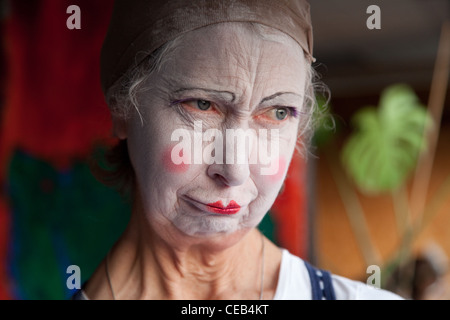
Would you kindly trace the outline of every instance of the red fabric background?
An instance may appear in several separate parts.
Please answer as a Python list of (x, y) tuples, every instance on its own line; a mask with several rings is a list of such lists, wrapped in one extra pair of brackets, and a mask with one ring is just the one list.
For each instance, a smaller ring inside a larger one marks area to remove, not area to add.
[[(99, 70), (99, 57), (102, 42), (107, 29), (112, 7), (112, 0), (93, 1), (89, 0), (68, 1), (64, 0), (37, 0), (33, 1), (10, 1), (11, 11), (4, 25), (4, 46), (6, 51), (5, 58), (8, 73), (2, 72), (6, 100), (1, 110), (0, 141), (0, 183), (4, 186), (7, 176), (8, 161), (13, 150), (17, 148), (49, 162), (57, 168), (63, 169), (69, 166), (74, 159), (86, 157), (91, 151), (95, 141), (109, 137), (111, 126), (108, 111), (101, 92)], [(0, 193), (0, 300), (9, 298), (6, 268), (6, 259), (10, 222), (7, 201)], [(81, 30), (69, 30), (65, 24), (70, 15), (65, 12), (70, 5), (78, 5), (81, 9)]]
[(307, 210), (306, 187), (307, 180), (305, 175), (306, 171), (306, 167), (304, 159), (295, 153), (290, 165), (285, 183), (284, 191), (278, 197), (272, 208), (276, 226), (276, 235), (278, 243), (283, 247), (287, 249), (292, 253), (306, 259), (308, 256), (308, 223)]
[[(99, 1), (81, 0), (75, 1), (57, 0), (42, 0), (38, 1), (12, 1), (12, 15), (6, 24), (6, 47), (10, 76), (8, 80), (6, 108), (4, 116), (1, 152), (4, 165), (12, 148), (19, 148), (47, 160), (58, 167), (67, 167), (74, 158), (86, 156), (90, 152), (94, 140), (108, 136), (110, 129), (110, 120), (100, 87), (99, 64), (100, 49), (105, 34), (112, 8), (112, 1)], [(81, 30), (69, 30), (66, 26), (66, 21), (70, 15), (65, 12), (69, 5), (78, 5), (81, 9)]]

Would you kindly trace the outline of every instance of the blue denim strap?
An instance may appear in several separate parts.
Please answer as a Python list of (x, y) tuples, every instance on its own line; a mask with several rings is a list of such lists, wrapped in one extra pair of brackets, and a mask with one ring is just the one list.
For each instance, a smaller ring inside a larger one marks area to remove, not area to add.
[(310, 265), (308, 262), (304, 261), (306, 267), (308, 271), (310, 278), (312, 290), (312, 300), (336, 300), (335, 294), (330, 273), (327, 271), (316, 268)]

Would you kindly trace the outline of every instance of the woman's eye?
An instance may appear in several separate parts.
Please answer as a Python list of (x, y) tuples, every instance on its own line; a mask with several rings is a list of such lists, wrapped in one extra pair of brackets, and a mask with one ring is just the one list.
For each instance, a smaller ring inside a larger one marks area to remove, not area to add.
[(195, 109), (203, 111), (207, 111), (212, 108), (213, 104), (212, 102), (205, 100), (201, 100), (191, 99), (189, 100), (184, 100), (180, 101), (181, 104), (189, 107)]
[(276, 121), (283, 121), (287, 119), (291, 114), (291, 112), (290, 108), (286, 107), (277, 107), (275, 108), (274, 108), (269, 111), (269, 118)]
[(276, 119), (281, 121), (285, 119), (288, 115), (289, 111), (287, 108), (277, 108), (276, 110), (275, 108), (275, 113)]
[(196, 102), (197, 106), (199, 109), (204, 111), (208, 110), (211, 106), (211, 102), (204, 100), (197, 100)]
[(297, 112), (295, 108), (293, 107), (277, 107), (275, 106), (262, 114), (259, 116), (261, 120), (265, 119), (267, 121), (278, 122), (282, 122), (286, 121), (289, 117), (293, 117), (296, 118), (297, 116)]

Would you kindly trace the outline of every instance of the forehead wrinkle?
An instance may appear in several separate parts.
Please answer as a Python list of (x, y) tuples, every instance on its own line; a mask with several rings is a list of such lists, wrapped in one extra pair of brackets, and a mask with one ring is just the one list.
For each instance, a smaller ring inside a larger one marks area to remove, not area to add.
[[(269, 40), (264, 37), (254, 33), (246, 32), (238, 32), (246, 37), (242, 45), (239, 36), (230, 37), (231, 41), (236, 47), (230, 46), (226, 48), (226, 52), (228, 59), (232, 62), (228, 65), (239, 69), (239, 72), (234, 72), (235, 76), (229, 77), (238, 81), (237, 87), (242, 87), (242, 95), (239, 95), (240, 104), (245, 106), (251, 110), (255, 109), (265, 97), (263, 93), (269, 88), (268, 94), (273, 94), (278, 91), (298, 91), (291, 88), (278, 88), (270, 93), (272, 84), (268, 81), (260, 80), (268, 77), (271, 79), (278, 78), (283, 82), (283, 78), (279, 74), (286, 69), (287, 62), (280, 60), (274, 61), (274, 57), (270, 50), (277, 50), (277, 43), (283, 52), (288, 48), (292, 48), (293, 52), (297, 51), (299, 55), (303, 55), (302, 49), (291, 39), (286, 39), (283, 34), (274, 33)], [(289, 60), (292, 60), (292, 56), (288, 55)], [(303, 94), (302, 90), (299, 95)]]
[(236, 94), (238, 98), (236, 106), (240, 106), (237, 109), (237, 114), (246, 114), (252, 110), (255, 106), (252, 105), (253, 96), (258, 94), (256, 86), (260, 72), (261, 63), (263, 54), (260, 46), (253, 45), (254, 40), (253, 37), (245, 37), (251, 39), (249, 43), (241, 45), (237, 40), (238, 37), (234, 37), (232, 41), (236, 47), (229, 46), (224, 52), (229, 62), (228, 64), (229, 72), (227, 76), (228, 82), (231, 85), (237, 90)]
[[(278, 60), (271, 50), (275, 50), (279, 47), (281, 53), (293, 45), (280, 35), (276, 34), (268, 40), (243, 25), (235, 23), (230, 23), (206, 27), (202, 31), (198, 30), (188, 33), (182, 42), (182, 49), (176, 51), (176, 61), (167, 70), (173, 78), (182, 80), (190, 86), (194, 86), (217, 89), (217, 90), (233, 92), (236, 97), (235, 104), (248, 109), (255, 107), (264, 96), (260, 95), (273, 86), (273, 81), (263, 81), (268, 77), (272, 80), (276, 78), (286, 82), (280, 75), (280, 71), (290, 70), (282, 65), (292, 61), (292, 55), (288, 54), (289, 61)], [(278, 91), (290, 91), (294, 88), (290, 84), (288, 88), (274, 88), (274, 92), (267, 92), (267, 96)], [(186, 59), (182, 53), (187, 53), (190, 58)], [(303, 54), (301, 48), (298, 46), (299, 54)], [(292, 73), (286, 77), (292, 79)], [(211, 41), (205, 39), (216, 39)], [(295, 82), (298, 78), (294, 77)]]

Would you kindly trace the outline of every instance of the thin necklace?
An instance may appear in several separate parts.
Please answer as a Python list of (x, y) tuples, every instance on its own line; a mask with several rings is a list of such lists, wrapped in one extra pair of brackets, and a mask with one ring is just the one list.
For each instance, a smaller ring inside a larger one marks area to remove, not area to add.
[[(260, 283), (261, 281), (259, 300), (263, 300), (264, 282), (264, 269), (265, 261), (264, 263), (265, 257), (265, 246), (264, 237), (262, 233), (261, 235), (262, 246), (261, 261), (261, 278)], [(107, 254), (105, 261), (105, 268), (107, 279), (109, 286), (113, 299), (114, 300), (116, 300), (115, 294), (112, 285), (109, 272), (108, 263), (110, 252), (110, 250)]]
[(265, 246), (264, 237), (262, 233), (261, 232), (262, 248), (262, 252), (261, 272), (261, 282), (260, 295), (259, 300), (263, 300), (264, 278), (264, 267), (265, 261), (264, 263), (265, 255)]
[(106, 257), (105, 266), (107, 278), (109, 285), (113, 298), (113, 300), (116, 300), (114, 292), (112, 285), (112, 284), (109, 273), (108, 265), (108, 261), (110, 253), (110, 251), (109, 250)]

